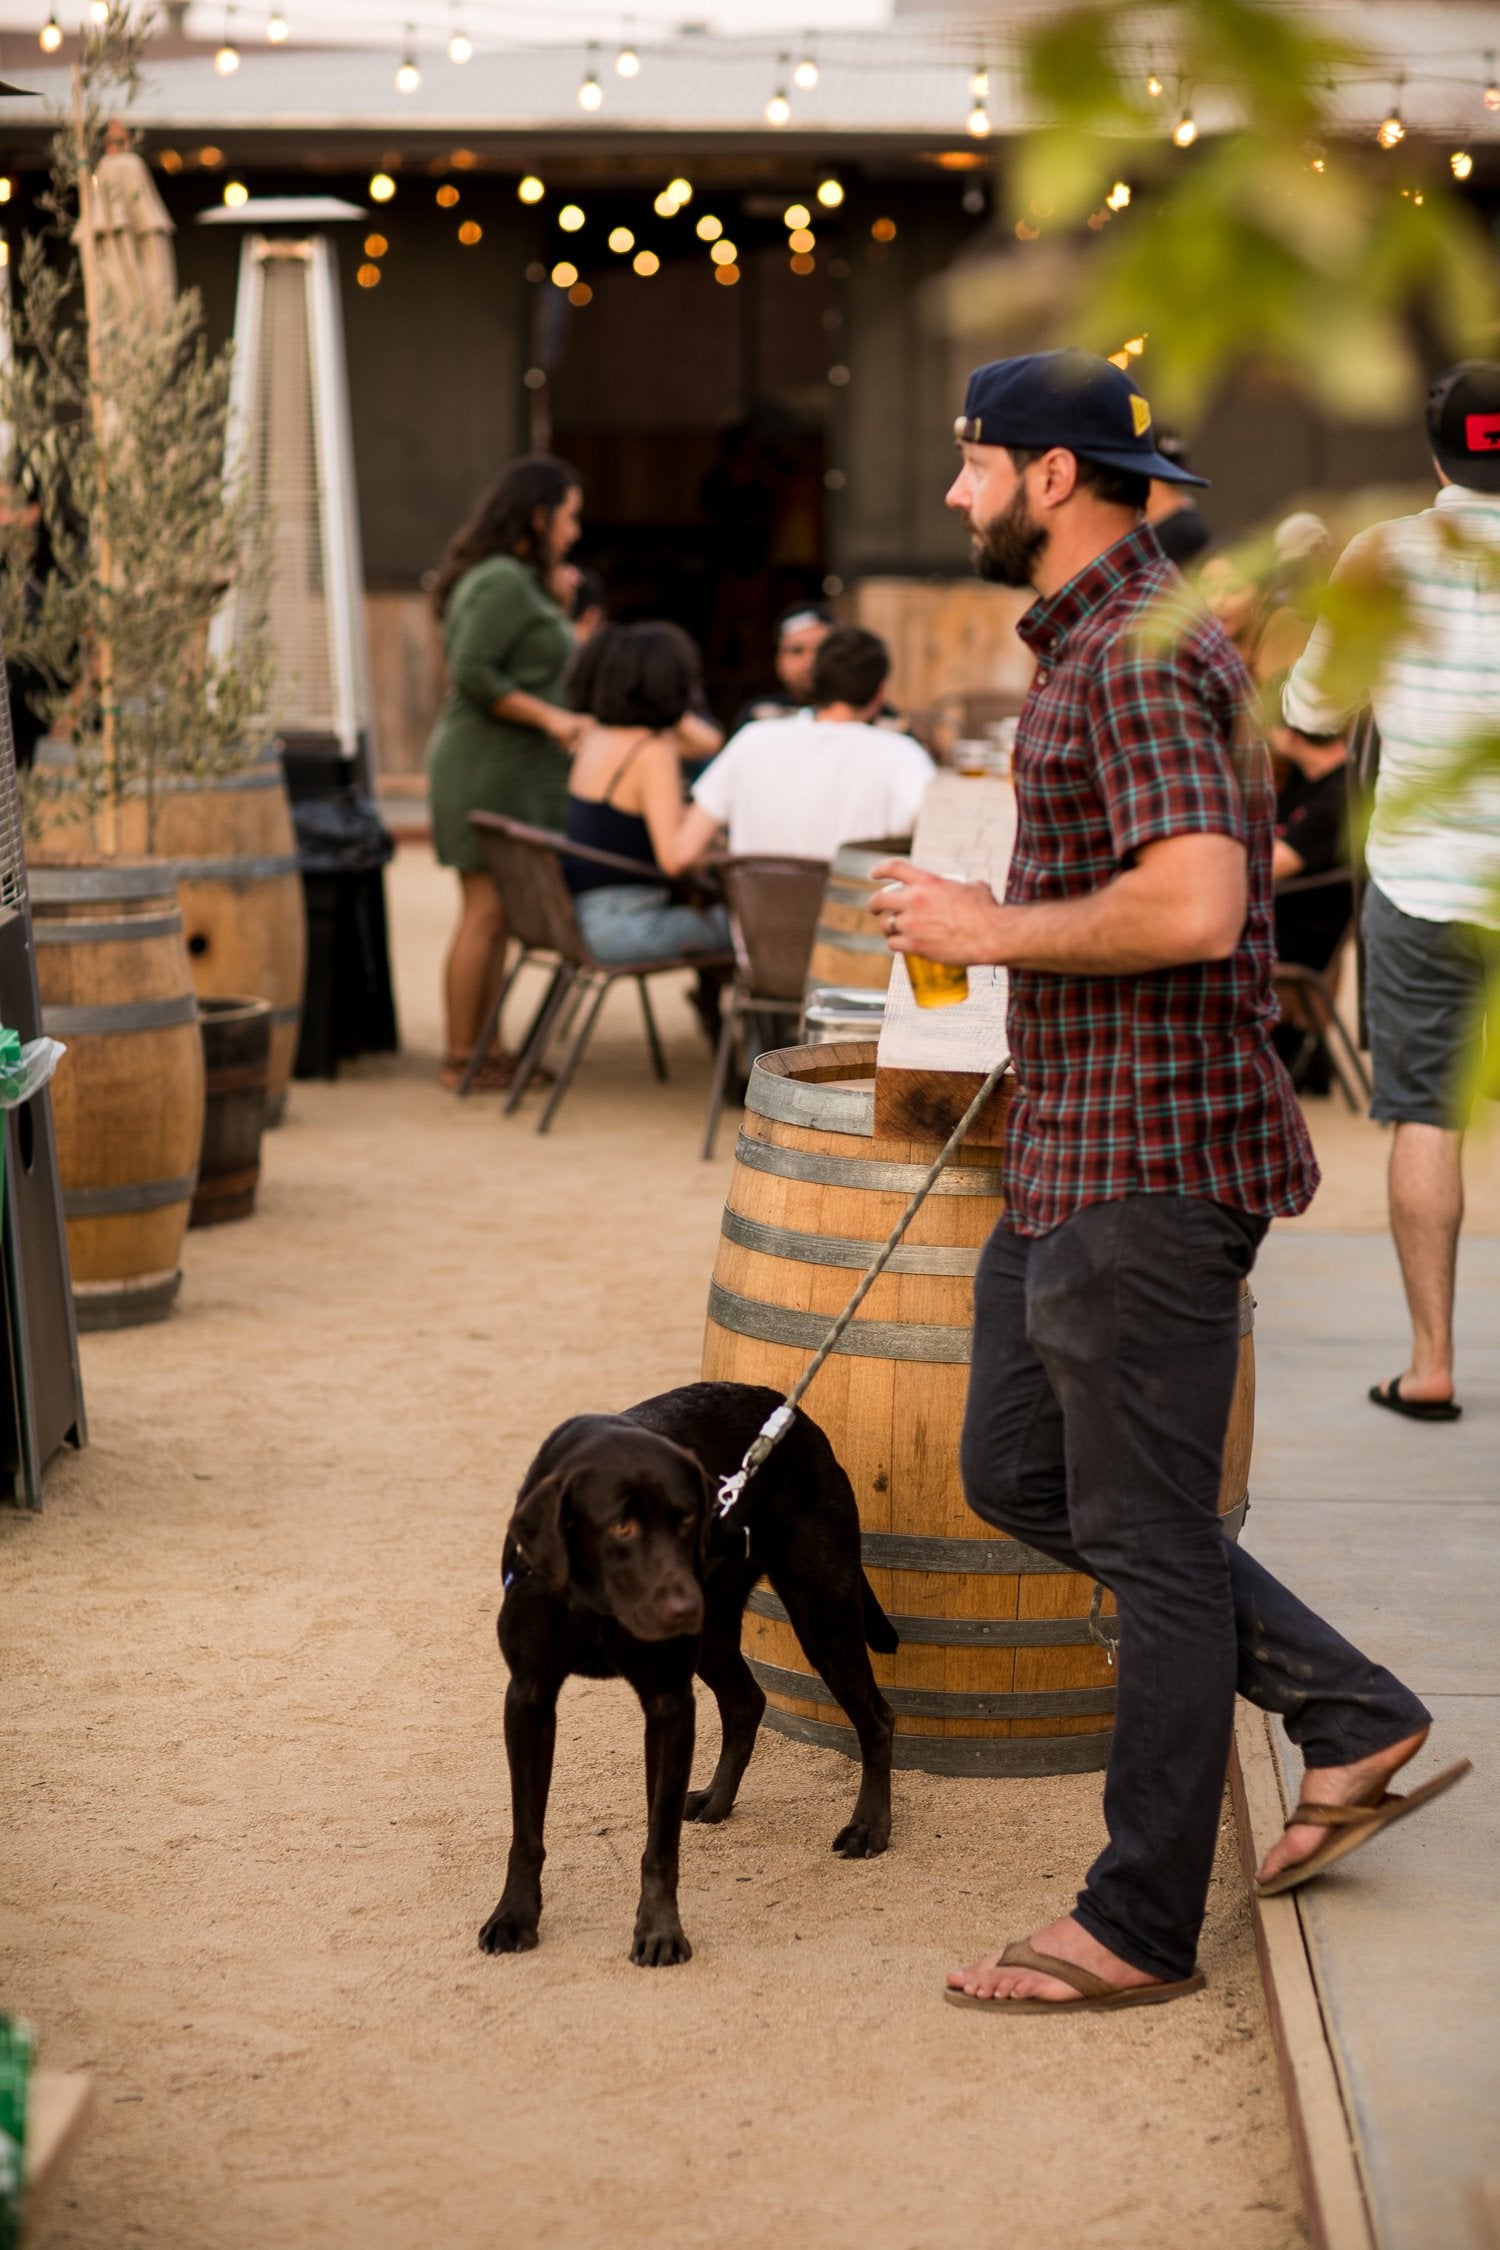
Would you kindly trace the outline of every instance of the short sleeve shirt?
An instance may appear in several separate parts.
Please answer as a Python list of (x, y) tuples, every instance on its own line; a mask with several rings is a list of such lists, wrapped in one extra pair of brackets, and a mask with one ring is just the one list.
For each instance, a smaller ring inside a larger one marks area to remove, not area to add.
[(1124, 873), (1147, 844), (1186, 833), (1221, 833), (1246, 845), (1249, 907), (1239, 944), (1228, 959), (1114, 977), (1011, 970), (1009, 1032), (1021, 1093), (1011, 1112), (1005, 1160), (1007, 1224), (1021, 1235), (1042, 1236), (1087, 1205), (1137, 1194), (1196, 1195), (1255, 1215), (1290, 1215), (1307, 1207), (1319, 1177), (1301, 1112), (1270, 1038), (1276, 1019), (1271, 871), (1274, 800), (1248, 672), (1222, 629), (1196, 601), (1145, 525), (1116, 542), (1055, 595), (1032, 606), (1018, 628), (1039, 664), (1018, 724), (1013, 766), (1019, 818), (1006, 902), (1024, 904), (1086, 896)]

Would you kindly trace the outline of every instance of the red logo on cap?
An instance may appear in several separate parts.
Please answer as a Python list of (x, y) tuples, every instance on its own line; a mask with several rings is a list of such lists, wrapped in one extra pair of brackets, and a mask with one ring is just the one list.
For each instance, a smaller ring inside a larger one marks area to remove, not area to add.
[(1500, 413), (1467, 415), (1465, 423), (1466, 450), (1470, 452), (1500, 451)]

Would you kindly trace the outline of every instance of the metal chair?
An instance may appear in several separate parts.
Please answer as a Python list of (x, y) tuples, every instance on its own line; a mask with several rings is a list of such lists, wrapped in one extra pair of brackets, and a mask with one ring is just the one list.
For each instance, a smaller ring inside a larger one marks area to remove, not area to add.
[(722, 1015), (702, 1156), (711, 1159), (737, 1036), (746, 1019), (798, 1017), (828, 871), (826, 861), (780, 856), (745, 855), (717, 863), (728, 907), (735, 950), (735, 976)]
[(721, 950), (619, 963), (599, 961), (581, 931), (563, 868), (564, 856), (609, 868), (623, 879), (662, 885), (660, 869), (497, 815), (477, 811), (470, 815), (488, 870), (501, 897), (508, 930), (520, 947), (474, 1048), (459, 1091), (466, 1093), (498, 1026), (503, 1005), (522, 967), (533, 961), (552, 966), (551, 983), (527, 1033), (504, 1113), (514, 1113), (556, 1030), (569, 1033), (581, 1014), (581, 1024), (567, 1047), (536, 1129), (546, 1133), (581, 1061), (611, 986), (628, 977), (638, 985), (647, 1041), (656, 1077), (665, 1082), (668, 1072), (648, 993), (649, 977), (683, 969), (734, 969), (734, 956)]
[[(1358, 1111), (1370, 1099), (1371, 1083), (1364, 1061), (1337, 1008), (1336, 997), (1340, 966), (1355, 925), (1352, 912), (1323, 970), (1300, 963), (1278, 959), (1275, 968), (1275, 984), (1283, 1021), (1302, 1033), (1302, 1042), (1290, 1065), (1294, 1085), (1298, 1084), (1312, 1059), (1321, 1050), (1349, 1108)], [(1294, 877), (1276, 886), (1277, 898), (1351, 886), (1352, 870), (1346, 866), (1313, 875)]]

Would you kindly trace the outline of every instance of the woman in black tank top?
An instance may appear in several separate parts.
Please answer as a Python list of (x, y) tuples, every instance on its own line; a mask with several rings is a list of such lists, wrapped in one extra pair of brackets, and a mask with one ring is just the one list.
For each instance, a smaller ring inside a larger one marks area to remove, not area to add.
[(683, 814), (682, 764), (671, 733), (690, 707), (699, 673), (697, 652), (687, 634), (667, 622), (602, 627), (580, 650), (569, 686), (570, 702), (591, 721), (574, 749), (565, 831), (574, 841), (628, 857), (660, 872), (660, 881), (630, 881), (580, 858), (564, 863), (584, 936), (599, 959), (612, 962), (657, 960), (682, 953), (725, 951), (730, 940), (722, 908), (699, 909), (675, 899), (665, 878), (682, 870), (674, 842)]

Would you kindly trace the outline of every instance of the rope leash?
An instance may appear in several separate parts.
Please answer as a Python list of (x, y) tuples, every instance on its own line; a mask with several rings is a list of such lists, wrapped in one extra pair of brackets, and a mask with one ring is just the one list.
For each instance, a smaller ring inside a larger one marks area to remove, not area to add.
[(861, 1304), (895, 1252), (911, 1222), (995, 1090), (1011, 1061), (1006, 1052), (995, 1064), (916, 1189), (886, 1241), (882, 1245), (823, 1342), (782, 1404), (771, 1412), (746, 1451), (738, 1471), (720, 1480), (715, 1513), (720, 1522), (729, 1516), (742, 1497), (748, 1483), (763, 1466), (792, 1425), (798, 1405), (855, 1316)]

